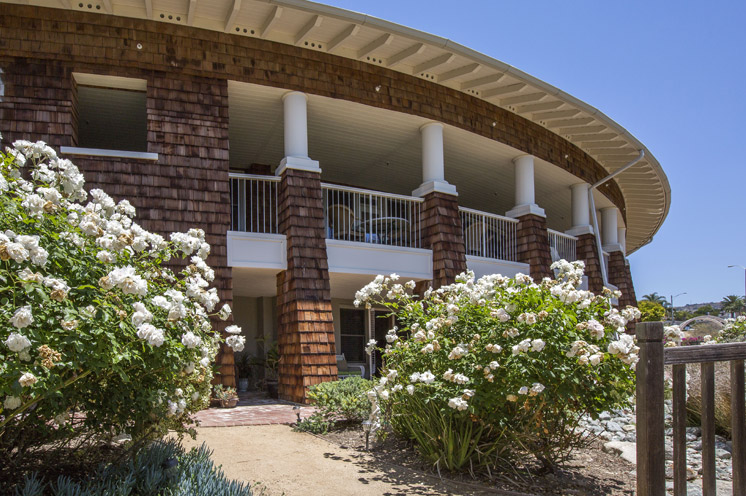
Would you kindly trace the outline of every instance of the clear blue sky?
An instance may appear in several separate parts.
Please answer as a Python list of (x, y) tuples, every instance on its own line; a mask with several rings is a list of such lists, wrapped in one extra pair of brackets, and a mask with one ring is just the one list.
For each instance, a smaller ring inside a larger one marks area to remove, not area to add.
[(549, 83), (600, 109), (642, 141), (660, 162), (671, 183), (672, 203), (669, 215), (652, 242), (629, 257), (638, 298), (653, 291), (666, 296), (688, 293), (675, 299), (675, 305), (721, 300), (726, 294), (744, 295), (744, 270), (726, 268), (730, 264), (746, 265), (746, 234), (743, 211), (746, 207), (746, 125), (746, 2), (717, 0), (707, 2), (686, 0), (607, 2), (603, 1), (449, 0), (324, 0), (331, 5), (371, 15), (441, 36), (499, 59)]

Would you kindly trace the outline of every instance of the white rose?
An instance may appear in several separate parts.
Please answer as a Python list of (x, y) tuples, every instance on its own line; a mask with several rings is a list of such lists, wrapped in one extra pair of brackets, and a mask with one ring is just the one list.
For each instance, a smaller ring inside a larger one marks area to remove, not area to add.
[(26, 372), (19, 378), (19, 382), (22, 387), (29, 387), (36, 383), (38, 379), (31, 373), (27, 372)]
[(10, 319), (11, 324), (17, 328), (21, 329), (26, 327), (33, 323), (34, 321), (30, 305), (27, 305), (17, 309), (14, 314)]
[(19, 333), (11, 332), (11, 333), (5, 342), (6, 346), (13, 352), (20, 352), (30, 347), (31, 343), (29, 339)]
[(242, 328), (236, 325), (230, 325), (232, 326), (228, 326), (225, 328), (225, 332), (231, 334), (241, 334), (242, 332)]
[(245, 337), (238, 335), (230, 335), (226, 340), (226, 344), (234, 350), (232, 351), (239, 352), (244, 349), (245, 341)]
[(20, 407), (22, 403), (21, 399), (15, 396), (7, 396), (4, 401), (3, 405), (5, 409), (10, 410), (14, 410)]
[(228, 304), (224, 304), (222, 308), (220, 310), (218, 314), (219, 318), (222, 320), (227, 320), (231, 314), (232, 311), (230, 306)]
[(188, 331), (182, 335), (181, 341), (183, 345), (190, 349), (196, 348), (196, 347), (200, 346), (202, 342), (201, 338), (190, 331)]

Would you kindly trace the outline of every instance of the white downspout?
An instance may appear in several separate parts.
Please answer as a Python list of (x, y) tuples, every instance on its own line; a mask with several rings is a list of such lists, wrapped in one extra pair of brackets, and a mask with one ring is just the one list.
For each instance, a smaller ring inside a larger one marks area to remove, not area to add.
[(608, 276), (604, 262), (603, 250), (593, 195), (593, 190), (609, 180), (620, 174), (642, 160), (644, 156), (644, 150), (640, 150), (639, 156), (630, 162), (594, 184), (589, 188), (588, 192), (590, 209), (592, 217), (594, 233), (595, 235), (602, 277), (604, 287), (608, 286)]

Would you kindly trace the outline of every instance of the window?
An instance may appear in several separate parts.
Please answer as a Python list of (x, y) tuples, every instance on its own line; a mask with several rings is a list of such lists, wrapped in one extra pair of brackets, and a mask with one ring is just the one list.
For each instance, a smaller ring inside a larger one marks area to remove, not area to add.
[(73, 101), (74, 140), (75, 146), (82, 148), (147, 152), (146, 80), (78, 73), (73, 73)]
[(340, 308), (340, 326), (341, 350), (348, 362), (353, 362), (366, 363), (366, 357), (364, 349), (366, 341), (365, 332), (366, 327), (365, 322), (366, 310)]

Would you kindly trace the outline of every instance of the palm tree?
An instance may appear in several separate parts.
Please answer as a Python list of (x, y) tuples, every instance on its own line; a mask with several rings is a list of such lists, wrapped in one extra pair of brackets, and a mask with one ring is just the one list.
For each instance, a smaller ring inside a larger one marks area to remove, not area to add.
[(643, 296), (642, 301), (648, 301), (659, 304), (665, 308), (668, 308), (669, 303), (664, 296), (660, 295), (656, 292)]
[(742, 313), (746, 307), (746, 305), (743, 298), (739, 296), (733, 295), (729, 295), (724, 297), (722, 301), (722, 306), (721, 308), (723, 312), (730, 313), (733, 318), (738, 313)]

